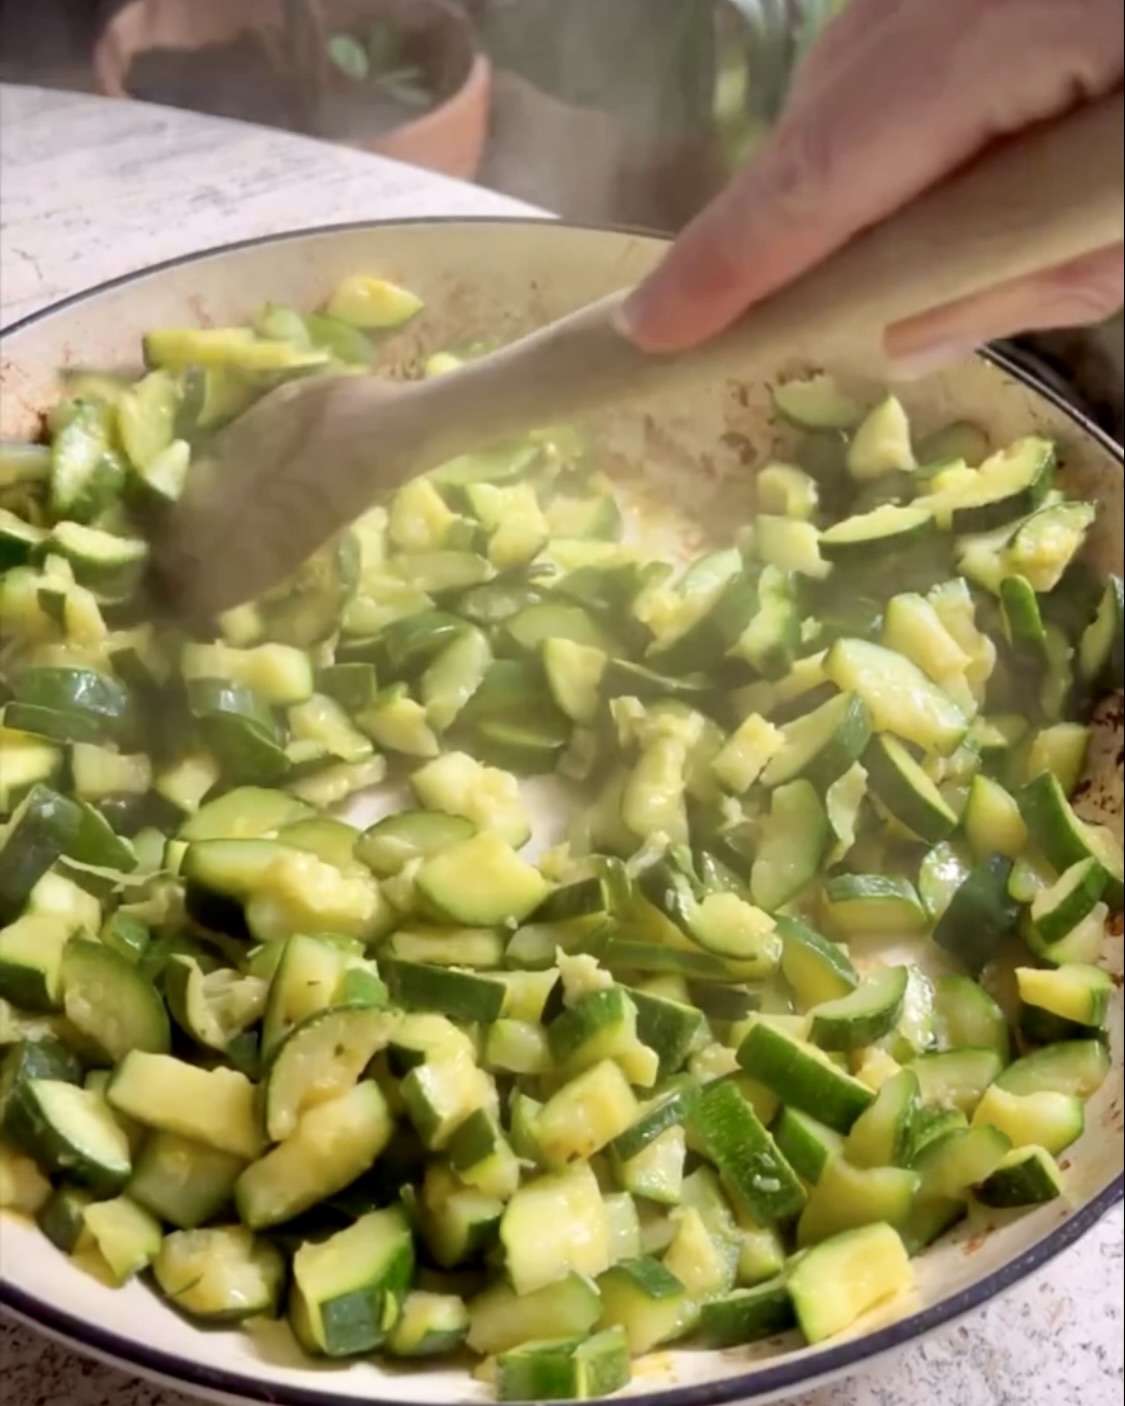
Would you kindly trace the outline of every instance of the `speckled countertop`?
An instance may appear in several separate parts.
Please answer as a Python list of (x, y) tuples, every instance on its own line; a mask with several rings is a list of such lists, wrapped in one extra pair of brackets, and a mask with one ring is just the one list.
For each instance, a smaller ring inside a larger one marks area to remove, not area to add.
[[(369, 218), (537, 213), (511, 200), (379, 159), (276, 133), (157, 108), (0, 85), (0, 326), (113, 276), (190, 251), (276, 230)], [(869, 1369), (854, 1381), (794, 1399), (792, 1406), (1087, 1406), (1120, 1406), (1124, 1386), (1123, 1307), (1125, 1220), (1120, 1206), (1078, 1246), (987, 1310)], [(38, 1338), (23, 1327), (0, 1320), (0, 1401), (9, 1406), (196, 1406), (175, 1393), (146, 1385)]]

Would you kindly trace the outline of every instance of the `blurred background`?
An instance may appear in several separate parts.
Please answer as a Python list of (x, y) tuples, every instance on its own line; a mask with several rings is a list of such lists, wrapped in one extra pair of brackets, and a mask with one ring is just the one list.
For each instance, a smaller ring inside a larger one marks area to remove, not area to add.
[[(778, 116), (798, 62), (846, 0), (0, 0), (0, 80), (69, 88), (155, 102), (276, 126), (376, 151), (513, 195), (571, 220), (634, 226), (670, 233), (680, 230), (754, 151)], [(1111, 432), (1122, 433), (1122, 326), (1120, 317), (1107, 328), (1021, 343), (1017, 351), (1066, 389), (1076, 388)]]

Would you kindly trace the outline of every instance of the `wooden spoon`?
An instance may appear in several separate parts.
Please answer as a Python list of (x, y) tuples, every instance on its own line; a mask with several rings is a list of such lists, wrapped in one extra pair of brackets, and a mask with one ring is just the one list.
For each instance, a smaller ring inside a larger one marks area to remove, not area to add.
[(398, 383), (367, 377), (328, 377), (291, 383), (268, 395), (219, 438), (215, 461), (194, 468), (185, 498), (156, 532), (152, 555), (163, 608), (198, 623), (275, 585), (336, 532), (401, 482), (457, 455), (636, 396), (678, 391), (694, 383), (761, 377), (805, 351), (821, 365), (886, 375), (881, 342), (885, 326), (992, 286), (1118, 243), (1123, 239), (1123, 99), (1121, 91), (994, 150), (883, 224), (862, 235), (829, 261), (762, 304), (718, 339), (683, 355), (653, 356), (640, 352), (618, 332), (615, 319), (626, 293), (616, 294), (462, 368), (432, 380)]

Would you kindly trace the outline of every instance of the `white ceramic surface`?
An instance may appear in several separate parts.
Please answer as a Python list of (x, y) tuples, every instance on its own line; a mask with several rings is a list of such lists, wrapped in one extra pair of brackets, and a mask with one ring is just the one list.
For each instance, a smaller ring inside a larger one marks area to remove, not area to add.
[[(551, 226), (437, 223), (328, 232), (251, 245), (149, 273), (63, 307), (6, 338), (0, 384), (0, 426), (5, 434), (26, 431), (53, 391), (59, 364), (116, 365), (134, 360), (139, 336), (147, 327), (199, 319), (219, 322), (242, 317), (267, 297), (315, 304), (344, 273), (374, 269), (421, 292), (428, 314), (385, 349), (389, 370), (407, 365), (422, 353), (482, 335), (509, 336), (624, 284), (648, 268), (661, 247), (651, 240)], [(662, 1354), (638, 1370), (632, 1394), (667, 1393), (691, 1403), (765, 1399), (842, 1372), (974, 1307), (1063, 1248), (1120, 1197), (1122, 1173), (1121, 998), (1113, 1014), (1114, 1073), (1090, 1114), (1087, 1136), (1070, 1156), (1068, 1200), (990, 1230), (975, 1223), (921, 1259), (915, 1298), (871, 1320), (846, 1344), (777, 1356), (777, 1350)], [(297, 1356), (283, 1330), (201, 1335), (166, 1310), (139, 1285), (114, 1295), (81, 1276), (28, 1229), (4, 1225), (0, 1300), (53, 1329), (137, 1367), (225, 1397), (317, 1406), (363, 1400), (435, 1404), (487, 1399), (487, 1392), (456, 1370), (392, 1375), (366, 1363), (343, 1370), (309, 1366)], [(749, 465), (777, 447), (765, 387), (723, 384), (703, 395), (617, 412), (599, 428), (627, 492), (670, 551), (731, 530), (746, 512)], [(1107, 503), (1096, 551), (1104, 567), (1122, 571), (1122, 477), (1119, 458), (1057, 408), (1002, 372), (977, 362), (909, 390), (904, 397), (922, 432), (959, 415), (981, 421), (1001, 441), (1038, 427), (1061, 441), (1070, 481)], [(1114, 721), (1103, 734), (1089, 805), (1122, 832), (1120, 699)], [(792, 369), (814, 363), (816, 348), (795, 348)], [(1113, 956), (1120, 975), (1120, 944)]]

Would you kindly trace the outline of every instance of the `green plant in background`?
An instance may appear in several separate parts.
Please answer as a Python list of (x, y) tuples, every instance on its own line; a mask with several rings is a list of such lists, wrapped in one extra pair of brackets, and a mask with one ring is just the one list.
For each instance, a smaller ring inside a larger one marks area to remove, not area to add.
[(797, 66), (822, 33), (826, 25), (843, 9), (848, 0), (719, 0), (718, 26), (721, 38), (721, 59), (713, 113), (732, 167), (744, 163), (774, 124), (785, 102)]
[(386, 18), (374, 21), (363, 36), (352, 33), (334, 33), (325, 40), (325, 54), (331, 68), (353, 82), (371, 84), (405, 106), (426, 109), (433, 103), (433, 96), (426, 84), (422, 70), (404, 60), (402, 31), (394, 21)]

